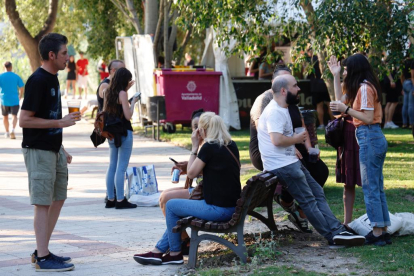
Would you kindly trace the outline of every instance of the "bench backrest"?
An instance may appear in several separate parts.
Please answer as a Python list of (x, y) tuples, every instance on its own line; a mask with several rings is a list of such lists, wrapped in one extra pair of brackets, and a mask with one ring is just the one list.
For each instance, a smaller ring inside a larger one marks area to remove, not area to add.
[(260, 206), (266, 198), (269, 192), (275, 190), (275, 186), (277, 183), (277, 177), (269, 173), (264, 173), (262, 172), (249, 179), (245, 185), (242, 190), (240, 199), (238, 199), (235, 211), (230, 221), (230, 225), (235, 225), (238, 221), (246, 216), (247, 212), (252, 210)]

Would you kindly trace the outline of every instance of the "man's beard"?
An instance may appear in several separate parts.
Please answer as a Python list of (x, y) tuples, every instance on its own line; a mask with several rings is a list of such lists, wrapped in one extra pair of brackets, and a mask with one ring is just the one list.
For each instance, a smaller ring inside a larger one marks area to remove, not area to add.
[(298, 96), (298, 95), (295, 96), (294, 94), (289, 91), (288, 90), (286, 100), (286, 104), (291, 105), (295, 105), (299, 103), (300, 101), (299, 97)]

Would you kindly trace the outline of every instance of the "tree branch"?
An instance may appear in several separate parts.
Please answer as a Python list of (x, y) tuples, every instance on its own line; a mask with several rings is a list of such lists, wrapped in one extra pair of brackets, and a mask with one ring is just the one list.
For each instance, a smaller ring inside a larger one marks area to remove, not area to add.
[(33, 39), (32, 35), (29, 32), (23, 23), (18, 12), (16, 8), (16, 4), (15, 0), (5, 0), (6, 13), (8, 14), (9, 19), (13, 26), (16, 32), (16, 34), (20, 41), (23, 39)]
[(48, 16), (45, 22), (43, 27), (35, 37), (35, 38), (38, 42), (45, 34), (52, 32), (56, 22), (58, 7), (58, 0), (49, 0), (49, 7)]
[(111, 0), (111, 1), (124, 15), (130, 22), (134, 27), (138, 33), (139, 34), (140, 34), (139, 31), (138, 26), (136, 26), (134, 19), (128, 14), (128, 10), (126, 6), (121, 2), (118, 0)]
[(187, 31), (180, 46), (177, 51), (177, 57), (176, 64), (181, 64), (181, 61), (183, 57), (183, 54), (185, 50), (186, 46), (190, 40), (192, 34), (193, 28), (192, 24)]
[(140, 21), (133, 3), (132, 0), (126, 0), (126, 4), (128, 9), (132, 16), (132, 18), (134, 21), (136, 25), (136, 29), (138, 30), (138, 34), (142, 34), (144, 33), (141, 26)]

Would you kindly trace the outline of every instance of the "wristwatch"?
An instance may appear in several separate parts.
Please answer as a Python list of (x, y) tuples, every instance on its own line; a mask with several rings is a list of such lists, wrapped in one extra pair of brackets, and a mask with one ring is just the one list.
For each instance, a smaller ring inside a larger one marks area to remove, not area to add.
[(190, 156), (191, 155), (197, 156), (197, 152), (190, 152)]

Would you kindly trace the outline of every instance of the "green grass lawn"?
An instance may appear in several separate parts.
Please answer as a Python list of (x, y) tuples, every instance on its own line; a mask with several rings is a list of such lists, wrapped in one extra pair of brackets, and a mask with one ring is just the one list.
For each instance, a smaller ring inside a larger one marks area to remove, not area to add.
[[(384, 177), (388, 206), (391, 213), (402, 212), (414, 212), (414, 140), (409, 130), (393, 130), (385, 129), (384, 133), (388, 142), (388, 151), (384, 166)], [(393, 245), (382, 248), (376, 248), (372, 246), (368, 246), (355, 248), (343, 249), (343, 253), (351, 255), (355, 257), (359, 257), (361, 261), (361, 266), (368, 267), (375, 272), (380, 272), (384, 275), (414, 275), (414, 236), (408, 236), (406, 237), (397, 237), (393, 239)], [(321, 151), (321, 158), (327, 165), (330, 170), (330, 174), (324, 189), (327, 199), (332, 210), (339, 220), (343, 221), (343, 201), (342, 197), (343, 189), (343, 184), (339, 184), (335, 183), (334, 171), (336, 160), (336, 151), (331, 147), (325, 143), (324, 133), (319, 130), (318, 135), (319, 144)], [(241, 131), (232, 131), (231, 135), (238, 145), (242, 164), (246, 164), (250, 163), (249, 154), (249, 130), (243, 130)], [(166, 134), (161, 132), (161, 139), (173, 142), (182, 146), (189, 148), (191, 147), (190, 135), (190, 129), (178, 127), (178, 131), (173, 134)], [(366, 213), (362, 190), (361, 188), (357, 188), (354, 209), (354, 219)], [(243, 175), (241, 179), (243, 183), (253, 175), (257, 173), (257, 170), (251, 170)], [(257, 275), (267, 275), (273, 269), (270, 267), (262, 271), (258, 271), (253, 274)], [(315, 275), (312, 273), (308, 273), (301, 271), (299, 275)], [(281, 268), (275, 267), (273, 271), (280, 271)]]

